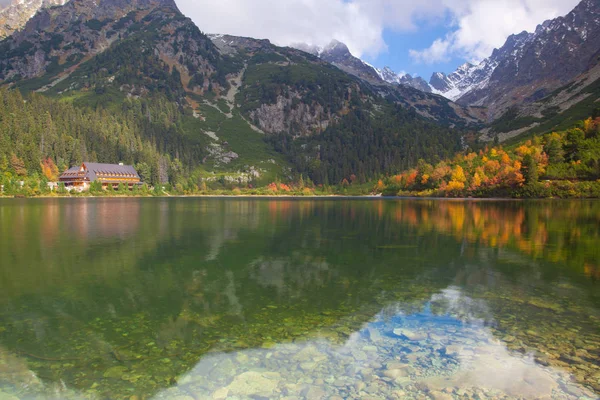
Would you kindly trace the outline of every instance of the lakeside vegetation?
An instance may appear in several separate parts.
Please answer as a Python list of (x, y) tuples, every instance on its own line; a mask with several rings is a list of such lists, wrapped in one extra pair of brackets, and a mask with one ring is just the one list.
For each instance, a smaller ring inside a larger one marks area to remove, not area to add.
[[(194, 158), (190, 152), (182, 159), (173, 159), (156, 150), (156, 135), (146, 136), (151, 125), (137, 126), (135, 112), (122, 121), (103, 112), (77, 108), (70, 104), (35, 95), (24, 98), (18, 93), (0, 89), (0, 98), (3, 108), (0, 112), (0, 197), (67, 196), (71, 197), (108, 196), (326, 196), (334, 195), (361, 196), (373, 195), (423, 197), (446, 197), (569, 198), (600, 198), (600, 110), (570, 129), (538, 136), (506, 146), (498, 145), (482, 147), (478, 151), (469, 149), (433, 165), (420, 159), (415, 167), (398, 174), (388, 174), (374, 180), (352, 174), (333, 184), (314, 183), (310, 178), (311, 174), (285, 174), (269, 177), (268, 181), (237, 181), (224, 173), (209, 172), (199, 167), (193, 170), (181, 160)], [(87, 159), (133, 164), (146, 184), (128, 191), (124, 186), (104, 191), (100, 185), (92, 185), (89, 191), (81, 193), (69, 191), (61, 184), (54, 188), (48, 183), (57, 181), (60, 172)], [(48, 110), (41, 114), (35, 110)]]
[(600, 114), (596, 112), (594, 116), (579, 122), (572, 128), (564, 131), (548, 133), (507, 147), (500, 145), (488, 146), (478, 151), (468, 151), (457, 153), (453, 159), (444, 160), (434, 165), (421, 160), (416, 167), (399, 174), (380, 180), (377, 184), (377, 191), (388, 196), (446, 197), (465, 197), (554, 198), (600, 198)]

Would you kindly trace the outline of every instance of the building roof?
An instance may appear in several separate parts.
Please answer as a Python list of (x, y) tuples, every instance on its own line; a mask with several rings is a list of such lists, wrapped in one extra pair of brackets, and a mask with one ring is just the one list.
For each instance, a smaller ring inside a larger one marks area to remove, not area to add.
[[(126, 178), (141, 179), (133, 166), (113, 164), (105, 164), (84, 162), (81, 166), (73, 167), (66, 171), (60, 176), (61, 180), (70, 179), (82, 179), (91, 181), (95, 181), (99, 178), (117, 179), (121, 178), (126, 179)], [(84, 168), (83, 172), (80, 170)]]

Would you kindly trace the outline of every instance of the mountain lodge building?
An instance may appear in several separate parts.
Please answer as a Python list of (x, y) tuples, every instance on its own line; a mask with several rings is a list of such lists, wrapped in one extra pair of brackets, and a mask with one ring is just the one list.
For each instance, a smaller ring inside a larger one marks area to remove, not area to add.
[(83, 190), (88, 188), (92, 182), (98, 181), (102, 183), (103, 189), (111, 185), (116, 189), (119, 184), (123, 184), (130, 189), (137, 185), (141, 185), (141, 179), (137, 172), (133, 167), (120, 164), (105, 164), (84, 162), (81, 166), (71, 168), (62, 174), (58, 180), (66, 186)]

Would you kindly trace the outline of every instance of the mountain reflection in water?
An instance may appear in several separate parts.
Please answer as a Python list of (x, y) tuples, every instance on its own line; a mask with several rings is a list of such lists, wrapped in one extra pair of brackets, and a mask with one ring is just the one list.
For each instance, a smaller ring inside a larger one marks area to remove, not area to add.
[(79, 199), (67, 200), (0, 201), (0, 398), (181, 398), (323, 398), (338, 397), (435, 398), (597, 398), (600, 393), (600, 296), (598, 280), (600, 260), (600, 202), (497, 202), (410, 200), (335, 200)]

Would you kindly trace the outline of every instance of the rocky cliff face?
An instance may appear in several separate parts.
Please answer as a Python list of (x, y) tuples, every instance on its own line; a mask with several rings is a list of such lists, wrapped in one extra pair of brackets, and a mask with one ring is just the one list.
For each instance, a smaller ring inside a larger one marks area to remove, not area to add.
[(546, 22), (538, 27), (534, 33), (525, 32), (510, 36), (503, 47), (494, 51), (492, 55), (477, 66), (466, 64), (450, 75), (433, 74), (430, 84), (440, 93), (464, 105), (485, 106), (489, 108), (489, 119), (493, 120), (501, 115), (512, 106), (534, 102), (546, 96), (558, 88), (572, 81), (598, 63), (597, 57), (600, 50), (600, 0), (583, 0), (572, 12), (565, 16)]
[(388, 67), (381, 69), (376, 69), (379, 76), (382, 80), (389, 83), (401, 85), (411, 87), (417, 89), (426, 93), (432, 93), (432, 88), (423, 78), (419, 77), (414, 77), (409, 74), (401, 73), (400, 74), (395, 72)]
[(14, 0), (4, 8), (0, 8), (0, 40), (12, 34), (16, 31), (20, 29), (41, 9), (57, 6), (65, 4), (67, 0)]
[(320, 58), (332, 64), (346, 72), (372, 83), (377, 83), (380, 79), (380, 78), (375, 69), (375, 68), (358, 58), (353, 56), (348, 48), (344, 43), (334, 40), (319, 53)]
[[(173, 0), (73, 0), (61, 7), (42, 9), (20, 30), (0, 44), (0, 80), (6, 83), (19, 83), (25, 80), (38, 79), (44, 86), (34, 85), (37, 90), (46, 90), (71, 77), (71, 89), (122, 82), (128, 86), (127, 80), (133, 78), (131, 69), (136, 70), (139, 82), (146, 81), (148, 85), (137, 89), (144, 91), (151, 87), (150, 81), (155, 80), (149, 68), (170, 71), (174, 66), (181, 77), (182, 84), (187, 85), (192, 81), (201, 89), (210, 83), (205, 77), (213, 76), (219, 53), (210, 40), (199, 31), (192, 22), (181, 15)], [(94, 57), (102, 54), (109, 49), (114, 52), (112, 60), (97, 59), (95, 63), (86, 63)], [(130, 60), (156, 60), (148, 65), (125, 65)], [(85, 65), (92, 74), (80, 73), (79, 68)]]

